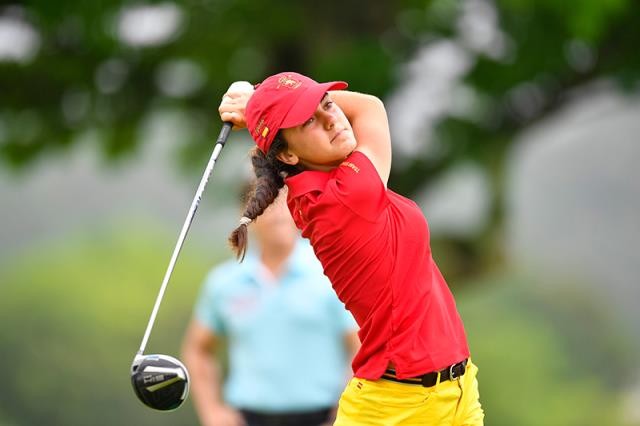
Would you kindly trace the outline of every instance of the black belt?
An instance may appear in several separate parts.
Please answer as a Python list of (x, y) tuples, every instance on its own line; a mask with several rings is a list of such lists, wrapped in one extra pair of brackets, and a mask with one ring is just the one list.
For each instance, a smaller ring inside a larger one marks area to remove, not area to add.
[(434, 372), (427, 373), (423, 375), (404, 379), (397, 378), (394, 370), (387, 369), (381, 378), (387, 380), (389, 380), (401, 383), (420, 385), (426, 387), (430, 387), (436, 385), (438, 382), (438, 374), (440, 377), (440, 382), (451, 380), (455, 380), (464, 375), (466, 371), (467, 359), (452, 365), (442, 370)]
[(246, 422), (250, 426), (315, 426), (323, 424), (330, 420), (331, 408), (302, 412), (292, 412), (272, 413), (260, 412), (244, 409), (240, 410)]

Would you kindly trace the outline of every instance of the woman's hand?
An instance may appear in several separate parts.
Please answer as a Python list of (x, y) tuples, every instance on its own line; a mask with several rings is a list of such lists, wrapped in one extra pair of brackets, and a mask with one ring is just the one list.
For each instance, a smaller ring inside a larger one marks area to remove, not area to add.
[(232, 122), (234, 125), (234, 129), (242, 129), (247, 127), (245, 116), (245, 111), (246, 105), (254, 92), (254, 87), (251, 83), (244, 81), (239, 81), (231, 84), (224, 96), (218, 109), (220, 116), (223, 122)]
[(216, 405), (215, 409), (211, 410), (206, 418), (201, 419), (203, 426), (248, 426), (240, 412), (230, 406), (224, 405)]

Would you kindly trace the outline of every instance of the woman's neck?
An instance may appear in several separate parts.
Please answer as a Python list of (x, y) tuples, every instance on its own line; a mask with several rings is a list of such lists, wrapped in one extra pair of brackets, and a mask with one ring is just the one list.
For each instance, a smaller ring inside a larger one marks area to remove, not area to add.
[(284, 271), (285, 265), (295, 246), (295, 244), (287, 245), (269, 245), (268, 247), (262, 246), (260, 259), (262, 264), (272, 273), (274, 277), (279, 277)]

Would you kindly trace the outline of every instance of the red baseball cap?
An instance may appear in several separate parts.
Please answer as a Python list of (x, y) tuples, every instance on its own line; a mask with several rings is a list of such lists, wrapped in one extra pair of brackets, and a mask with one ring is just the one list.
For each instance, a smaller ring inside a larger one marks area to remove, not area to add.
[(327, 91), (344, 89), (348, 86), (346, 82), (338, 81), (323, 83), (319, 83), (310, 78), (295, 72), (284, 72), (267, 77), (263, 82), (257, 85), (255, 91), (246, 105), (245, 114), (248, 130), (259, 148), (263, 153), (267, 153), (279, 129), (295, 127), (302, 124), (312, 116), (324, 95)]

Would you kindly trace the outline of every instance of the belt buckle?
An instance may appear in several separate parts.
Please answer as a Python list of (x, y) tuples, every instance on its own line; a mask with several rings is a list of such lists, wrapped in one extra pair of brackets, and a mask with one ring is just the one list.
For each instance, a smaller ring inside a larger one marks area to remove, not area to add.
[(455, 381), (460, 379), (460, 376), (455, 376), (453, 371), (454, 367), (458, 365), (459, 364), (453, 364), (448, 368), (449, 372), (449, 380), (451, 381)]

